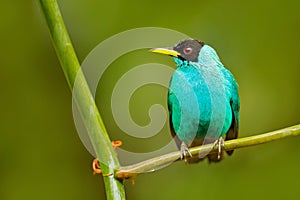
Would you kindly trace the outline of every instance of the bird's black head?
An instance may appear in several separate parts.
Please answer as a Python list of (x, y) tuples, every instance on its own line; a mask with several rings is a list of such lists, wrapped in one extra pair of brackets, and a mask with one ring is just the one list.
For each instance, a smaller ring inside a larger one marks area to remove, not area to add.
[(178, 57), (188, 61), (197, 62), (198, 62), (198, 59), (199, 53), (204, 44), (204, 42), (201, 42), (197, 40), (188, 39), (180, 42), (175, 46), (174, 45), (173, 50), (179, 53), (180, 54)]
[(199, 53), (201, 49), (204, 45), (204, 42), (199, 42), (201, 41), (191, 39), (187, 39), (180, 42), (176, 45), (174, 47), (160, 48), (154, 48), (150, 50), (152, 52), (169, 55), (175, 57), (176, 57), (182, 60), (185, 60), (193, 62), (198, 62), (198, 59)]

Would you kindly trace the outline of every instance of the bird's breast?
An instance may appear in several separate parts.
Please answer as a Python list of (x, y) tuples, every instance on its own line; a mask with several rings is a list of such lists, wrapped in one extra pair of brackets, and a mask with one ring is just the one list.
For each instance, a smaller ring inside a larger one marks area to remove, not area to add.
[(202, 138), (209, 134), (213, 137), (218, 137), (223, 134), (225, 128), (223, 124), (228, 124), (231, 119), (231, 114), (229, 100), (227, 97), (226, 86), (224, 79), (223, 74), (205, 69), (202, 70), (195, 67), (184, 67), (176, 70), (173, 75), (170, 83), (168, 103), (171, 114), (171, 120), (175, 131), (179, 138), (184, 141), (193, 140), (195, 137)]

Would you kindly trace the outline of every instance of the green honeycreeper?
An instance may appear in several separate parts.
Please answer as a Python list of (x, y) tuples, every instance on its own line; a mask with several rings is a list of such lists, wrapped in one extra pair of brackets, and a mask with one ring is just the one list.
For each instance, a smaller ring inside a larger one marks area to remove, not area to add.
[[(177, 67), (172, 76), (169, 87), (168, 96), (168, 107), (169, 111), (171, 132), (181, 153), (181, 158), (184, 158), (187, 162), (192, 163), (197, 162), (207, 157), (210, 162), (217, 162), (223, 159), (224, 152), (221, 148), (224, 143), (224, 138), (227, 140), (236, 139), (238, 136), (240, 102), (238, 92), (238, 84), (229, 70), (224, 67), (214, 49), (203, 42), (191, 39), (187, 39), (180, 42), (173, 47), (163, 48), (154, 48), (150, 50), (151, 52), (169, 55), (173, 58)], [(191, 154), (188, 147), (212, 143), (218, 146), (218, 151), (209, 153), (208, 155), (202, 155), (192, 158)], [(234, 151), (227, 151), (227, 155), (231, 155)], [(191, 157), (187, 160), (187, 154)]]

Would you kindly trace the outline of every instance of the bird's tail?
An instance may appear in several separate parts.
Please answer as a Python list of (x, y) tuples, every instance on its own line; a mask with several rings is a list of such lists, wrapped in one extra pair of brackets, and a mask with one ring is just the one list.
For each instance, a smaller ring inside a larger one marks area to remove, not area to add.
[(209, 154), (207, 156), (209, 163), (216, 162), (220, 162), (224, 157), (224, 151), (222, 150), (219, 156), (218, 153), (219, 152), (214, 151), (216, 152), (212, 152)]

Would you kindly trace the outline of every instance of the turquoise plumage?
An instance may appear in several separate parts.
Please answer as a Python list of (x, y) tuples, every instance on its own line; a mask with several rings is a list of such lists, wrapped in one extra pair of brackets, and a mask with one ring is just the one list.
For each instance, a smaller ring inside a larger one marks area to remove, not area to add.
[[(234, 139), (238, 137), (239, 115), (239, 109), (240, 105), (238, 91), (238, 85), (230, 71), (226, 69), (220, 60), (215, 50), (211, 47), (203, 43), (196, 40), (184, 40), (172, 48), (160, 48), (152, 49), (153, 52), (171, 55), (173, 58), (177, 67), (171, 78), (168, 95), (168, 105), (170, 117), (170, 126), (178, 146), (182, 150), (182, 155), (186, 158), (189, 152), (187, 147), (210, 143), (214, 143), (219, 145), (219, 151), (216, 153), (207, 154), (209, 161), (219, 162), (223, 157), (223, 151), (221, 151), (221, 146), (224, 141), (223, 137), (227, 140)], [(189, 159), (188, 162), (194, 162), (202, 159), (207, 155), (199, 155), (200, 158)], [(233, 151), (226, 152), (231, 155)]]

